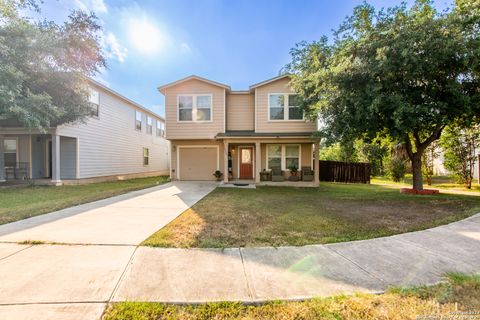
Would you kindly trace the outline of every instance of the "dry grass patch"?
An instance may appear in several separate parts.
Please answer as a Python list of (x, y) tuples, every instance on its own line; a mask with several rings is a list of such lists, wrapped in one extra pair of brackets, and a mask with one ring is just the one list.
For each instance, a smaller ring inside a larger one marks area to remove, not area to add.
[(322, 184), (320, 188), (262, 187), (255, 189), (240, 189), (218, 188), (162, 229), (143, 242), (144, 245), (165, 247), (215, 247), (219, 248), (228, 247), (302, 245), (348, 241), (373, 238), (429, 228), (465, 218), (480, 211), (480, 197), (465, 195), (442, 194), (431, 196), (421, 196), (402, 194), (396, 189), (372, 185)]
[(459, 310), (480, 310), (480, 277), (455, 274), (451, 275), (448, 282), (429, 287), (418, 287), (403, 289), (395, 289), (381, 295), (363, 294), (351, 296), (340, 296), (300, 302), (272, 302), (256, 306), (249, 306), (238, 303), (227, 302), (221, 303), (212, 303), (194, 306), (183, 306), (143, 302), (124, 302), (110, 305), (102, 320), (151, 320), (162, 319), (166, 320), (175, 319), (197, 320), (202, 319), (227, 319), (258, 320), (329, 319), (354, 319), (371, 320), (378, 319), (399, 320), (418, 319), (422, 316), (438, 319), (443, 316), (443, 319), (454, 319), (453, 313)]

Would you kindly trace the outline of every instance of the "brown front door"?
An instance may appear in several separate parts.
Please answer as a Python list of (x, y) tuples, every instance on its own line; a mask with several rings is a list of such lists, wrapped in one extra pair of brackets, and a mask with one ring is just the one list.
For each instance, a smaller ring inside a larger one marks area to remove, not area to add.
[(251, 147), (240, 147), (239, 149), (240, 165), (240, 171), (239, 178), (242, 179), (253, 179), (253, 148)]

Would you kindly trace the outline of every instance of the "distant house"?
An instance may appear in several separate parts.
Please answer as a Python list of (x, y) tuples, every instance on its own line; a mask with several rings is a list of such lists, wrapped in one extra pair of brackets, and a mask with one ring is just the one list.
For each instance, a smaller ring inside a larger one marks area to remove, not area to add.
[(289, 86), (290, 75), (282, 75), (250, 86), (248, 90), (234, 91), (230, 86), (197, 76), (191, 76), (163, 85), (158, 88), (165, 97), (166, 119), (166, 137), (171, 143), (171, 177), (175, 180), (214, 180), (213, 173), (217, 170), (222, 171), (224, 183), (241, 180), (258, 183), (262, 180), (280, 182), (288, 179), (293, 180), (289, 170), (295, 166), (299, 172), (295, 178), (317, 184), (319, 179), (318, 171), (318, 140), (313, 134), (317, 129), (317, 121), (311, 121), (305, 118), (302, 110), (299, 106), (297, 96)]
[(96, 115), (89, 118), (83, 123), (62, 125), (43, 132), (23, 128), (12, 122), (3, 123), (0, 127), (0, 181), (8, 180), (39, 179), (43, 182), (50, 182), (57, 185), (64, 183), (75, 183), (157, 175), (169, 173), (169, 144), (165, 137), (165, 120), (149, 110), (115, 92), (107, 87), (93, 80), (88, 80), (91, 91), (91, 101), (96, 109)]
[[(434, 164), (433, 169), (433, 171), (434, 175), (441, 176), (447, 176), (451, 174), (445, 167), (444, 164), (444, 153), (442, 149), (443, 148), (438, 147), (437, 151), (438, 155), (438, 157), (434, 159), (433, 164)], [(477, 160), (475, 163), (473, 173), (473, 178), (478, 182), (476, 183), (480, 183), (480, 153), (478, 153), (477, 156)]]

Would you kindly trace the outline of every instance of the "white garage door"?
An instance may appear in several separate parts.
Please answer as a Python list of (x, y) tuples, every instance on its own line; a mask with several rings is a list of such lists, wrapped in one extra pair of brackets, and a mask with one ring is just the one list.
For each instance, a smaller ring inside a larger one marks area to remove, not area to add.
[(179, 180), (215, 180), (213, 174), (217, 169), (217, 162), (218, 156), (216, 147), (179, 147), (179, 169)]

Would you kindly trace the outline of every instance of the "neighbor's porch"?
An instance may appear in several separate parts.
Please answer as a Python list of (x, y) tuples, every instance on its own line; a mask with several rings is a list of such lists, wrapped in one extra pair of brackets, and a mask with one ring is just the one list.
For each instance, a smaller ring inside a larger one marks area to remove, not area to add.
[[(224, 155), (223, 182), (227, 184), (237, 184), (254, 183), (258, 185), (305, 186), (319, 186), (318, 154), (319, 146), (318, 141), (314, 141), (305, 139), (280, 139), (246, 140), (224, 139)], [(294, 167), (298, 170), (296, 173), (290, 171)]]
[(38, 183), (46, 184), (45, 183), (58, 185), (62, 184), (62, 180), (79, 179), (78, 160), (78, 139), (73, 137), (67, 137), (58, 135), (54, 133), (29, 133), (23, 130), (10, 130), (0, 131), (0, 182), (10, 184), (14, 184), (34, 180)]

